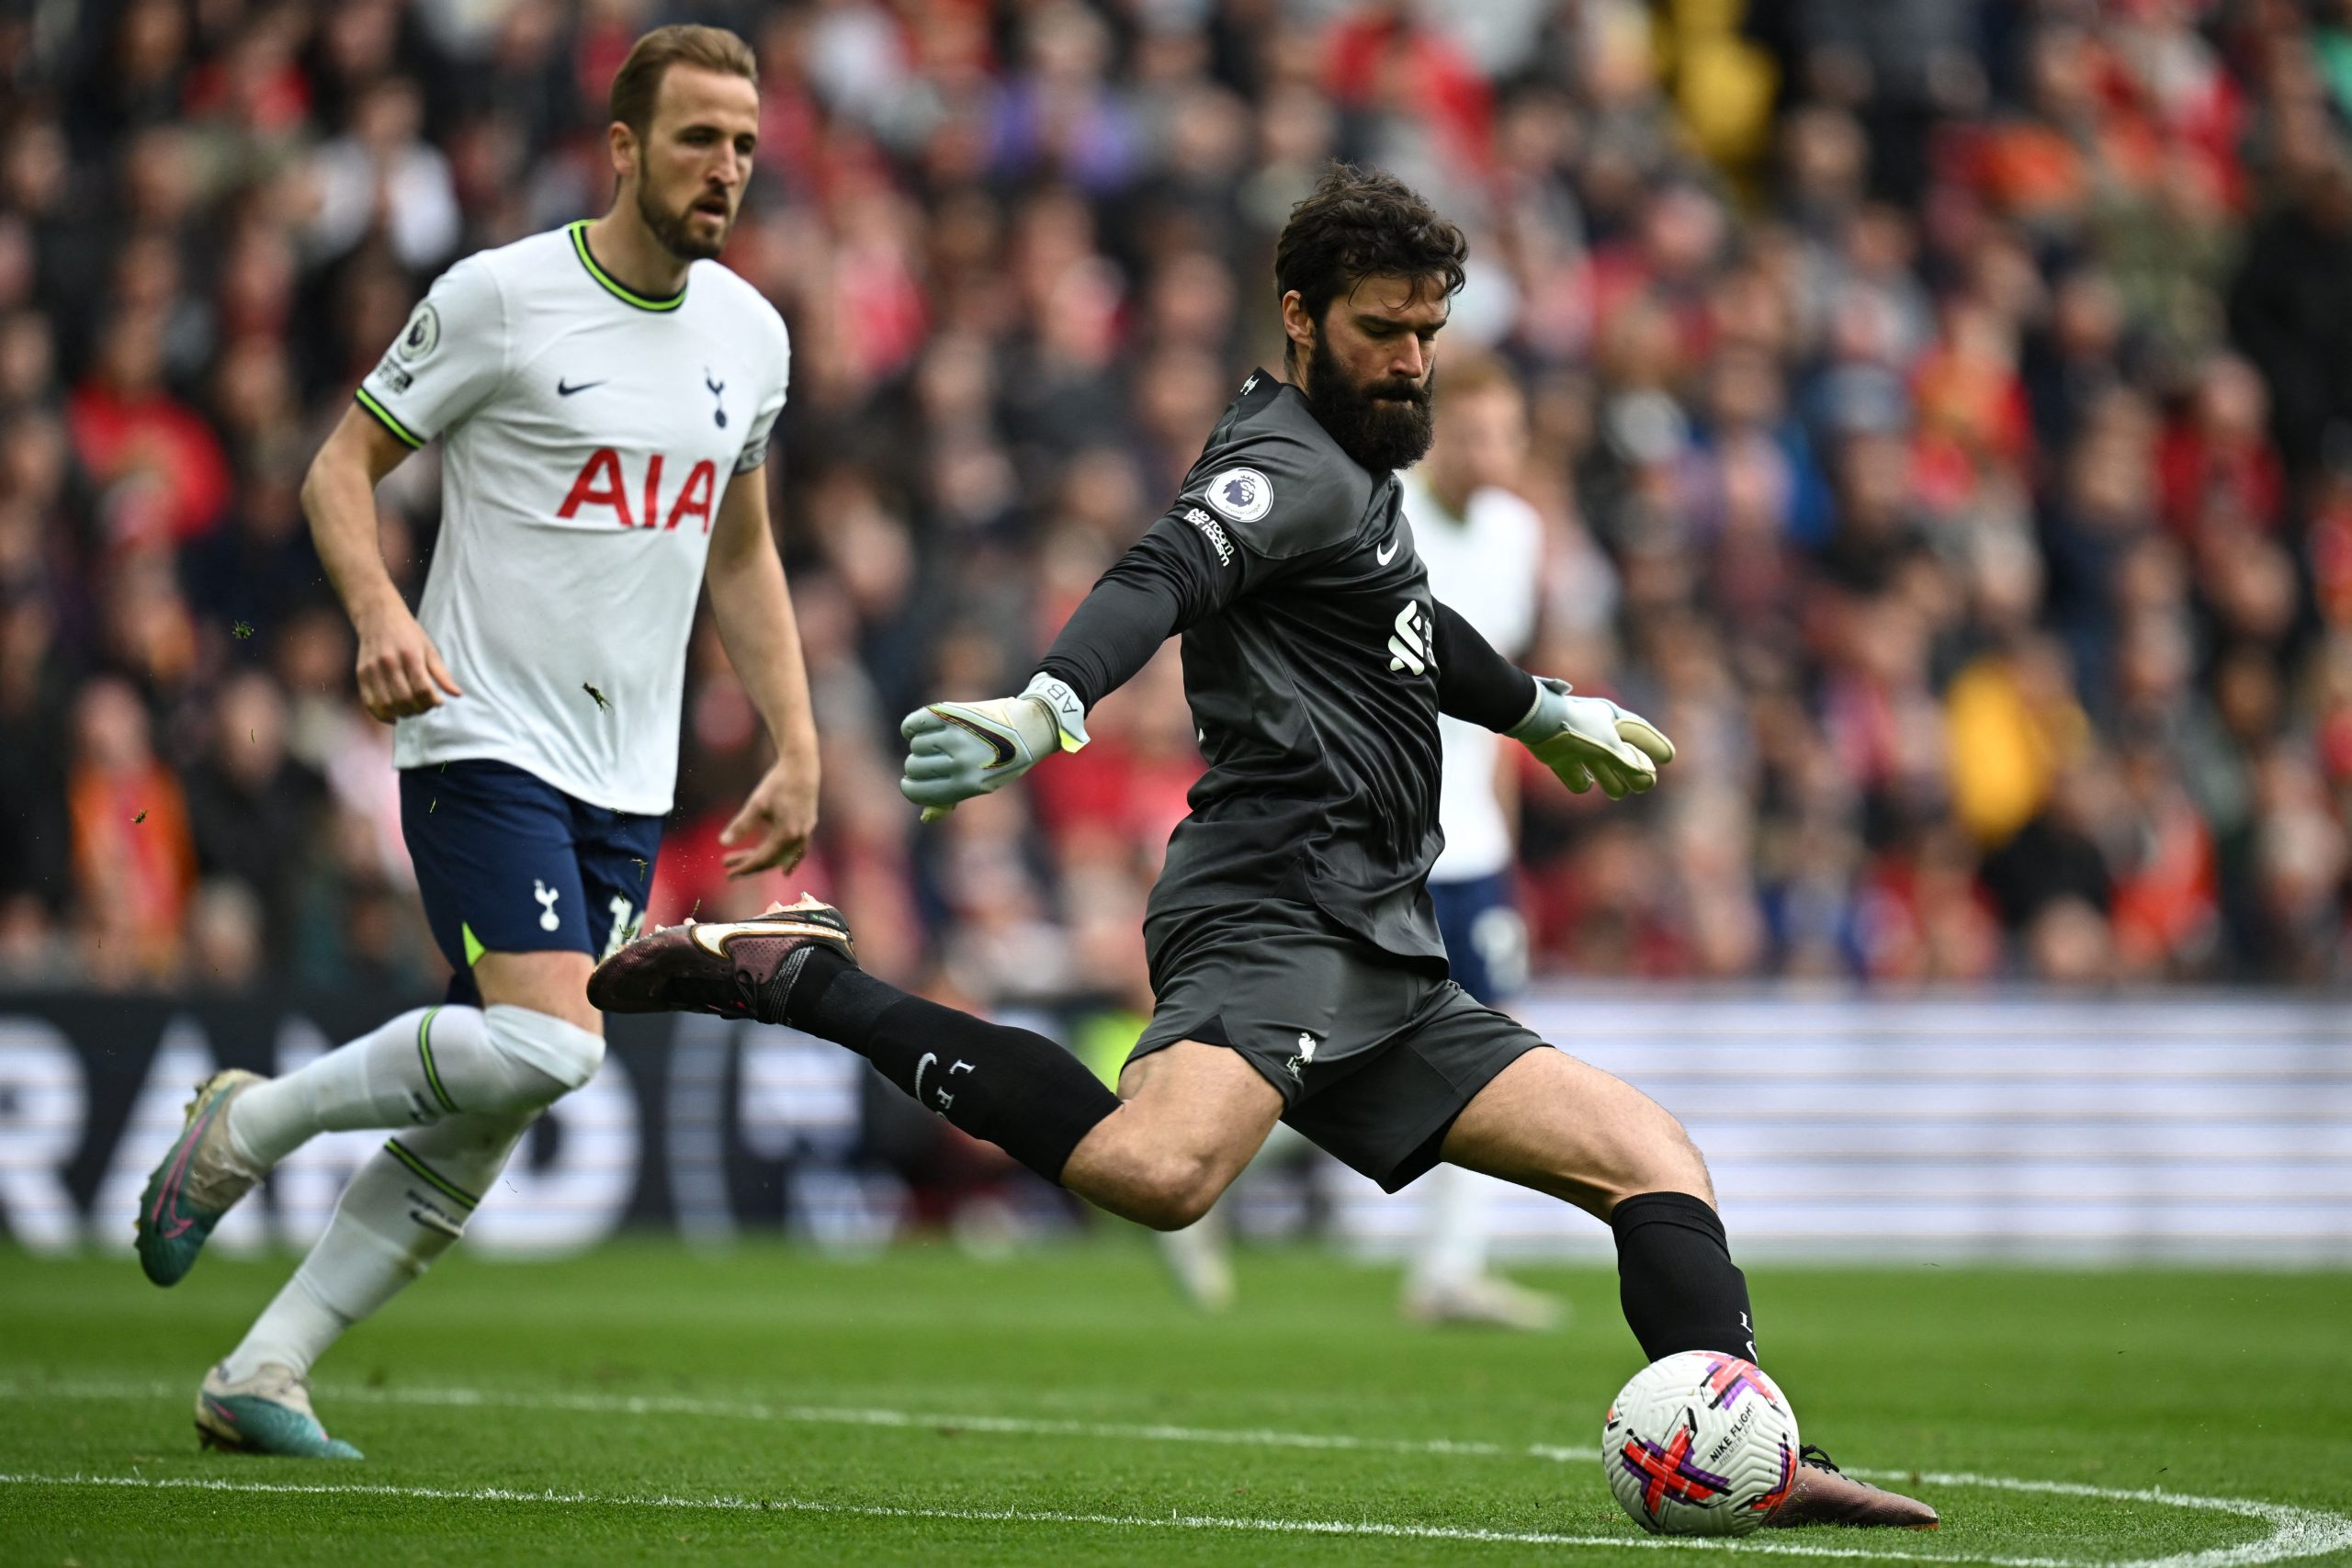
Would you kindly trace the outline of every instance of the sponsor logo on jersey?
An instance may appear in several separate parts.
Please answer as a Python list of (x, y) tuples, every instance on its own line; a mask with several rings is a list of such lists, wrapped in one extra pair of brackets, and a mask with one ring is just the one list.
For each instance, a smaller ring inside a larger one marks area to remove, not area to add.
[(1272, 504), (1272, 484), (1261, 471), (1249, 468), (1233, 468), (1218, 473), (1210, 480), (1204, 495), (1209, 505), (1230, 521), (1242, 524), (1253, 523), (1266, 516)]
[(437, 344), (440, 337), (440, 324), (435, 308), (428, 300), (417, 306), (392, 351), (403, 361), (415, 362), (430, 355)]
[(597, 388), (607, 383), (602, 379), (573, 384), (560, 377), (557, 390), (560, 397), (568, 398), (582, 392)]
[(1231, 565), (1232, 547), (1224, 527), (1217, 520), (1197, 507), (1189, 507), (1184, 513), (1185, 518), (1204, 534), (1216, 551), (1220, 565)]
[(695, 462), (669, 502), (665, 521), (662, 504), (665, 454), (650, 456), (637, 498), (641, 505), (633, 510), (619, 455), (611, 447), (599, 447), (586, 460), (555, 514), (569, 521), (589, 507), (609, 508), (620, 526), (674, 530), (687, 518), (698, 518), (705, 534), (713, 523), (717, 488), (715, 465), (708, 458)]
[(392, 355), (388, 355), (376, 368), (376, 377), (393, 393), (405, 393), (413, 386), (413, 377), (396, 363)]
[(1388, 666), (1393, 672), (1408, 671), (1417, 676), (1426, 673), (1435, 663), (1431, 626), (1427, 614), (1419, 603), (1408, 601), (1396, 615), (1387, 648), (1392, 656)]
[(1394, 558), (1401, 543), (1401, 536), (1392, 535), (1386, 546), (1375, 550), (1376, 563), (1384, 567)]

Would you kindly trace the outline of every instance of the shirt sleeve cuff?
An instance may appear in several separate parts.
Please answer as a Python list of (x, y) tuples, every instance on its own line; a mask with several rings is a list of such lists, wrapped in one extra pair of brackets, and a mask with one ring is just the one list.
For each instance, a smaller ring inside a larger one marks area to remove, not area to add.
[(369, 392), (364, 385), (355, 390), (355, 400), (398, 439), (412, 449), (417, 449), (425, 445), (428, 438), (413, 431)]

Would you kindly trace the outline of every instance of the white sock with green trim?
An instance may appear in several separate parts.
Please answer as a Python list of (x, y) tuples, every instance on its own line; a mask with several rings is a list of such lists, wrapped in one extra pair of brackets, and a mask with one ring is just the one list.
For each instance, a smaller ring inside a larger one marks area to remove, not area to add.
[(298, 1071), (256, 1086), (233, 1100), (228, 1117), (229, 1134), (239, 1153), (263, 1169), (270, 1168), (315, 1134), (330, 1131), (423, 1126), (462, 1112), (498, 1113), (544, 1107), (577, 1085), (542, 1070), (548, 1053), (512, 1027), (506, 1014), (584, 1038), (601, 1054), (601, 1041), (584, 1030), (517, 1008), (480, 1009), (450, 1005), (412, 1010), (323, 1055)]
[(294, 1275), (221, 1366), (232, 1382), (251, 1376), (262, 1364), (281, 1363), (300, 1376), (350, 1325), (373, 1314), (455, 1243), (481, 1195), (492, 1184), (539, 1109), (503, 1113), (454, 1115), (412, 1133), (401, 1133), (367, 1161), (347, 1187), (326, 1230)]

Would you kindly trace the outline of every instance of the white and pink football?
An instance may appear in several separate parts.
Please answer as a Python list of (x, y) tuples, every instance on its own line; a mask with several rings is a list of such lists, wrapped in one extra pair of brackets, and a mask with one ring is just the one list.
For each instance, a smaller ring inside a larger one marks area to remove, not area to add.
[(1651, 1534), (1743, 1536), (1759, 1528), (1789, 1493), (1801, 1448), (1797, 1418), (1776, 1385), (1751, 1362), (1724, 1353), (1692, 1351), (1668, 1356), (1646, 1367), (1625, 1385), (1607, 1412), (1602, 1440), (1603, 1460), (1610, 1489), (1627, 1514)]

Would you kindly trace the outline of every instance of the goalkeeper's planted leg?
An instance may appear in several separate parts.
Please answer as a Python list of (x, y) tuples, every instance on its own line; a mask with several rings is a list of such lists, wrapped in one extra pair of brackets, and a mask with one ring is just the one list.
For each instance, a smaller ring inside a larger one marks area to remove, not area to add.
[[(1704, 1161), (1675, 1117), (1633, 1087), (1562, 1052), (1530, 1051), (1499, 1074), (1457, 1117), (1442, 1145), (1442, 1158), (1561, 1198), (1608, 1222), (1617, 1242), (1623, 1311), (1645, 1357), (1653, 1361), (1680, 1351), (1717, 1351), (1754, 1362), (1758, 1358), (1747, 1281), (1732, 1259)], [(1816, 1450), (1808, 1450), (1786, 1498), (1767, 1523), (1782, 1527), (1821, 1523), (1934, 1528), (1939, 1516), (1926, 1504), (1847, 1478)]]

